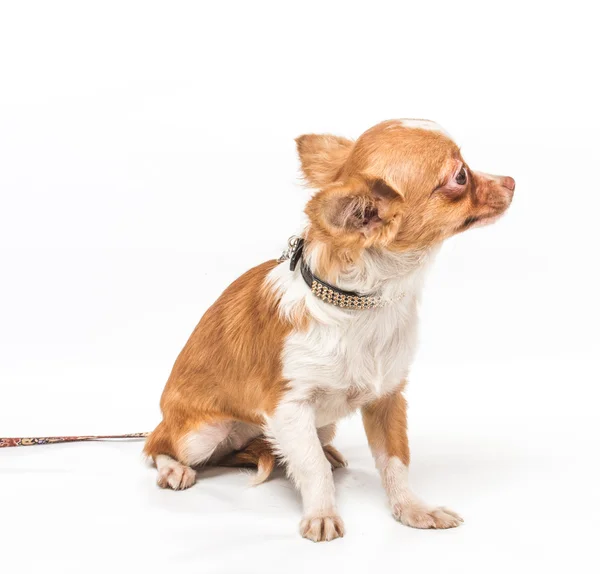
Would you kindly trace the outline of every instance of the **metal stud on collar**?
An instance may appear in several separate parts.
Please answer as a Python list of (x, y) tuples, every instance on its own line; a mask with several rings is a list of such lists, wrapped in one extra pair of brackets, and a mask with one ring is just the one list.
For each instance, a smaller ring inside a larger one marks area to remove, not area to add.
[(352, 295), (341, 293), (322, 283), (318, 279), (314, 278), (311, 284), (311, 292), (323, 301), (338, 307), (353, 310), (362, 310), (383, 307), (387, 302), (383, 297), (366, 295)]

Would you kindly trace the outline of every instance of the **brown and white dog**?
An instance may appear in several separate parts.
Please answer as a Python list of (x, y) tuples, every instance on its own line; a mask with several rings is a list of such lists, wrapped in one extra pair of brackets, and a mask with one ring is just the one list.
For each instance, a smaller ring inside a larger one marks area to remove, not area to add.
[(435, 123), (422, 120), (393, 120), (378, 124), (354, 141), (330, 135), (303, 135), (296, 140), (304, 175), (309, 185), (317, 190), (306, 206), (308, 224), (301, 234), (303, 245), (290, 253), (295, 265), (288, 260), (269, 261), (250, 270), (230, 285), (202, 318), (175, 363), (161, 399), (163, 419), (148, 439), (144, 451), (156, 461), (159, 485), (177, 490), (194, 485), (197, 465), (254, 463), (258, 465), (257, 483), (265, 479), (272, 470), (275, 454), (283, 463), (301, 493), (305, 513), (300, 524), (301, 535), (314, 541), (331, 540), (344, 535), (344, 525), (336, 510), (332, 467), (346, 465), (343, 456), (330, 445), (337, 421), (360, 408), (369, 444), (391, 505), (393, 516), (404, 524), (419, 528), (451, 528), (463, 521), (451, 510), (427, 506), (415, 496), (408, 486), (409, 447), (403, 390), (415, 351), (417, 336), (417, 308), (426, 270), (444, 239), (476, 225), (492, 222), (505, 211), (513, 199), (514, 179), (475, 172), (466, 165), (455, 142)]

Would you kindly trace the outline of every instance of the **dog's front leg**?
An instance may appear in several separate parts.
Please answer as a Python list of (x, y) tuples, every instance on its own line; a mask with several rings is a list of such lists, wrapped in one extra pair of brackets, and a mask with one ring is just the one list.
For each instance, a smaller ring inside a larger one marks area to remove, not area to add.
[(268, 423), (268, 431), (275, 443), (278, 451), (286, 463), (288, 474), (300, 491), (302, 498), (304, 513), (300, 526), (301, 535), (314, 541), (329, 541), (344, 535), (344, 525), (336, 510), (334, 485), (331, 465), (324, 453), (316, 428), (314, 407), (302, 402), (288, 402), (279, 405)]
[(369, 404), (362, 409), (363, 421), (369, 444), (392, 508), (393, 516), (403, 524), (418, 528), (451, 528), (459, 525), (463, 520), (457, 514), (443, 507), (429, 507), (419, 500), (411, 491), (408, 484), (408, 468), (410, 456), (407, 434), (406, 403), (401, 387), (395, 392)]

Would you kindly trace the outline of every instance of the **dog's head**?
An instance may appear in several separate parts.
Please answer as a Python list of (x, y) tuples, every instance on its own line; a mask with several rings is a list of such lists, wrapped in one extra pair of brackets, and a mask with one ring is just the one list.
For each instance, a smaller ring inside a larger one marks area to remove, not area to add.
[(427, 248), (471, 227), (490, 223), (502, 215), (511, 203), (515, 186), (514, 179), (472, 171), (462, 157), (459, 148), (436, 123), (423, 120), (392, 120), (378, 124), (361, 135), (356, 142), (330, 135), (303, 135), (296, 140), (303, 171), (308, 184), (319, 190), (307, 204), (306, 211), (311, 223), (309, 230), (311, 236), (350, 254), (368, 247), (378, 247), (395, 251), (404, 251)]

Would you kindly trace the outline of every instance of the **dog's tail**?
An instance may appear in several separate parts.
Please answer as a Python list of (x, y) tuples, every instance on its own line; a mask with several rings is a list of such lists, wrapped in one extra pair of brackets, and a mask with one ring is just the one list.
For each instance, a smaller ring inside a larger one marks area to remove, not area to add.
[(257, 485), (262, 483), (267, 480), (272, 473), (277, 462), (277, 457), (270, 442), (265, 437), (261, 435), (250, 442), (241, 450), (230, 453), (217, 463), (217, 465), (231, 467), (257, 467), (257, 472), (250, 484)]

